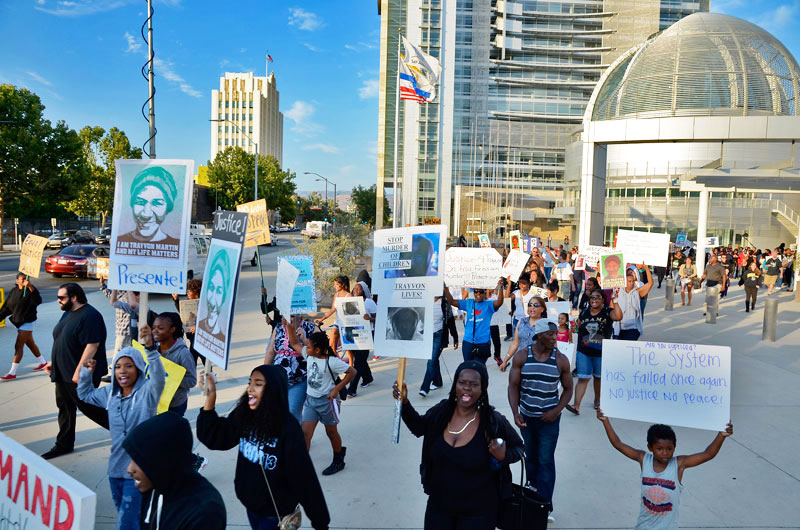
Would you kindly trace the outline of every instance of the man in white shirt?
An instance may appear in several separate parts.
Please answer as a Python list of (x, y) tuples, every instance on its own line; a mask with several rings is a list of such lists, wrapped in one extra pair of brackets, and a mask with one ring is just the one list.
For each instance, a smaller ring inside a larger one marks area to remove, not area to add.
[(575, 288), (573, 272), (572, 268), (568, 260), (566, 251), (562, 250), (559, 255), (559, 262), (556, 266), (555, 273), (556, 279), (559, 283), (560, 291), (560, 296), (566, 300), (570, 300), (570, 294)]

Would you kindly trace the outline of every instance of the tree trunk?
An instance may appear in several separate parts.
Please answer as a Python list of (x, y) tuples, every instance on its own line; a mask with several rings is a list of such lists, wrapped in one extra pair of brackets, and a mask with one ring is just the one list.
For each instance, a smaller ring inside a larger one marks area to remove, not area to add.
[(0, 186), (0, 251), (4, 250), (3, 249), (3, 242), (2, 231), (4, 215), (4, 207), (3, 196), (4, 190), (1, 184)]

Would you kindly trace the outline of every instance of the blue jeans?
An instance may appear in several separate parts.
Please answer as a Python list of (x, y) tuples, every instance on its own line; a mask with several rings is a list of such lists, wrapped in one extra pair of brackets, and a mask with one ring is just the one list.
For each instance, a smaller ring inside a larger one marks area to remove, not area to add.
[(288, 403), (291, 414), (296, 418), (299, 423), (302, 423), (302, 416), (303, 406), (306, 399), (307, 381), (303, 381), (298, 383), (290, 384), (288, 388)]
[(552, 266), (544, 266), (544, 271), (546, 282), (549, 284), (551, 276), (551, 272), (553, 268)]
[(491, 342), (475, 344), (466, 341), (462, 341), (462, 352), (464, 361), (475, 360), (484, 363), (491, 355)]
[(113, 502), (118, 512), (117, 530), (139, 530), (140, 512), (142, 497), (140, 492), (136, 489), (133, 479), (129, 479), (109, 477), (110, 488)]
[(559, 427), (561, 415), (552, 423), (546, 423), (537, 418), (522, 415), (527, 426), (520, 429), (525, 449), (526, 459), (525, 464), (528, 482), (535, 487), (540, 495), (552, 502), (556, 473), (554, 457), (559, 433)]
[(421, 386), (421, 390), (429, 393), (431, 382), (438, 387), (443, 387), (439, 358), (442, 352), (442, 335), (445, 330), (438, 330), (433, 335), (432, 358), (428, 360), (426, 372)]
[(250, 525), (253, 530), (278, 530), (278, 518), (274, 516), (263, 516), (256, 514), (248, 509), (247, 514)]

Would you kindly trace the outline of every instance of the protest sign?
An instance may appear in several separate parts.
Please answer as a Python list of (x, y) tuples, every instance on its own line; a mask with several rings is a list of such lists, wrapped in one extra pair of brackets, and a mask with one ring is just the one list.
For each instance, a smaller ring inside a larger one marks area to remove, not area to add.
[(199, 299), (194, 299), (192, 300), (181, 300), (179, 303), (179, 309), (181, 320), (186, 331), (190, 332), (191, 328), (196, 326), (199, 303)]
[(103, 278), (107, 278), (109, 273), (109, 258), (105, 258), (92, 256), (87, 259), (87, 277)]
[(522, 273), (530, 258), (530, 255), (518, 250), (513, 250), (512, 248), (502, 268), (501, 275), (504, 277), (509, 277), (512, 282), (518, 281), (519, 277)]
[(585, 262), (585, 266), (593, 268), (597, 268), (599, 261), (600, 254), (604, 251), (608, 249), (608, 247), (593, 245), (587, 245), (580, 248), (580, 254), (584, 256)]
[(566, 301), (560, 302), (549, 302), (549, 301), (545, 303), (548, 317), (548, 320), (558, 324), (558, 320), (559, 314), (564, 313), (568, 314), (568, 321), (572, 320), (571, 316), (571, 307), (570, 302)]
[(575, 358), (577, 344), (575, 342), (559, 341), (557, 343), (557, 349), (569, 359), (571, 365), (574, 366), (575, 364), (574, 358)]
[(723, 431), (730, 418), (731, 348), (723, 346), (667, 343), (638, 341), (603, 340), (603, 357), (601, 407), (606, 416), (640, 421), (719, 431)]
[[(173, 398), (179, 387), (186, 373), (186, 368), (161, 355), (161, 361), (165, 371), (165, 384), (158, 402), (157, 413), (158, 414), (168, 411)], [(145, 364), (145, 374), (146, 380), (150, 378), (148, 367), (147, 356), (143, 345), (136, 340), (132, 340), (132, 346), (142, 354)]]
[(41, 268), (43, 251), (49, 239), (31, 234), (28, 234), (23, 242), (21, 249), (20, 258), (19, 271), (31, 277), (38, 278)]
[(575, 259), (575, 264), (574, 262), (573, 270), (585, 270), (585, 258), (582, 254), (578, 254)]
[(0, 461), (2, 468), (0, 475), (0, 489), (8, 491), (7, 497), (0, 506), (0, 528), (34, 530), (91, 530), (95, 527), (96, 493), (24, 446), (0, 432)]
[(532, 252), (532, 249), (537, 248), (539, 247), (541, 240), (539, 237), (532, 237), (531, 240), (531, 245), (530, 249)]
[(644, 232), (619, 229), (616, 248), (623, 253), (628, 263), (635, 264), (645, 263), (646, 265), (663, 267), (667, 266), (670, 242), (670, 237), (668, 233), (662, 233)]
[(676, 238), (675, 244), (676, 248), (681, 249), (683, 249), (686, 245), (687, 247), (687, 233), (685, 232), (678, 232)]
[(342, 343), (342, 349), (347, 350), (369, 350), (373, 348), (373, 343), (371, 325), (370, 321), (365, 318), (366, 313), (364, 299), (360, 297), (340, 297), (335, 299), (336, 319), (339, 326)]
[(531, 286), (530, 291), (534, 293), (535, 296), (538, 296), (544, 298), (545, 300), (547, 299), (549, 294), (547, 290), (548, 289)]
[(317, 311), (317, 305), (316, 290), (313, 261), (313, 257), (309, 255), (293, 255), (291, 256), (282, 256), (278, 258), (278, 262), (286, 261), (299, 271), (300, 273), (296, 281), (292, 295), (291, 308), (290, 314), (302, 314), (313, 313)]
[(434, 297), (442, 295), (443, 290), (445, 243), (448, 228), (439, 224), (415, 227), (377, 230), (374, 236), (373, 269), (373, 291), (380, 299), (375, 327), (375, 350), (378, 355), (392, 357), (430, 359), (433, 336), (433, 311)]
[(223, 369), (227, 369), (232, 331), (234, 309), (240, 269), (240, 261), (247, 229), (248, 213), (224, 211), (215, 211), (213, 230), (206, 263), (197, 315), (197, 322), (194, 348), (212, 362)]
[(244, 212), (248, 213), (248, 225), (245, 243), (245, 248), (261, 245), (266, 245), (270, 244), (271, 240), (267, 207), (266, 200), (262, 198), (256, 201), (240, 204), (236, 206), (237, 212)]
[(626, 281), (623, 267), (625, 263), (623, 253), (618, 251), (615, 247), (611, 249), (604, 249), (600, 256), (601, 287), (605, 289), (625, 287)]
[(108, 284), (111, 289), (132, 290), (172, 294), (182, 294), (186, 293), (189, 228), (191, 218), (194, 162), (190, 160), (120, 160), (115, 161), (116, 175), (110, 249), (110, 262), (114, 264), (109, 271)]
[(488, 235), (484, 234), (480, 234), (479, 237), (480, 248), (491, 248), (491, 243), (489, 238)]
[(717, 237), (709, 237), (705, 238), (705, 246), (708, 248), (715, 248), (719, 246), (719, 238)]
[(475, 288), (493, 289), (497, 286), (503, 267), (502, 258), (495, 249), (487, 248), (473, 248), (451, 247), (446, 250), (444, 280), (448, 285)]
[(287, 317), (291, 314), (294, 287), (300, 275), (300, 271), (296, 268), (287, 260), (281, 260), (278, 265), (276, 284), (276, 308), (282, 316)]
[(510, 249), (521, 250), (521, 246), (520, 239), (521, 235), (519, 230), (510, 231)]

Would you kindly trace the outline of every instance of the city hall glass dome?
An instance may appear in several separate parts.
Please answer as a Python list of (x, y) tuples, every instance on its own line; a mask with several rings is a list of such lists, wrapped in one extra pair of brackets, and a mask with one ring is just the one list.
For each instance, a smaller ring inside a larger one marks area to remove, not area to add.
[(686, 116), (800, 116), (800, 103), (798, 97), (800, 69), (796, 60), (778, 39), (763, 29), (749, 22), (727, 15), (712, 13), (696, 13), (684, 18), (622, 57), (611, 69), (605, 79), (596, 89), (596, 99), (592, 114), (593, 121), (639, 118), (653, 118)]

